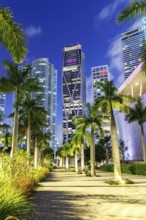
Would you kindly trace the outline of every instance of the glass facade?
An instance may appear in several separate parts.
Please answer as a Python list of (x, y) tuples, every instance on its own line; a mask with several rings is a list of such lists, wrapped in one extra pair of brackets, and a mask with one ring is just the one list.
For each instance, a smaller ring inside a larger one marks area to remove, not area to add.
[(92, 87), (93, 97), (93, 101), (98, 97), (99, 97), (103, 95), (101, 91), (99, 86), (95, 85), (97, 84), (95, 83), (100, 81), (103, 82), (107, 80), (109, 80), (109, 72), (108, 65), (103, 65), (101, 66), (92, 67), (91, 69), (92, 79)]
[(86, 93), (86, 86), (85, 65), (85, 57), (80, 44), (77, 44), (69, 46), (65, 46), (63, 50), (63, 69), (62, 73), (63, 99), (63, 143), (64, 143), (71, 139), (72, 134), (75, 132), (75, 128), (72, 123), (72, 119), (74, 116), (83, 115), (85, 114)]
[[(47, 58), (39, 58), (32, 63), (32, 77), (37, 77), (40, 83), (42, 90), (41, 92), (36, 92), (38, 93), (33, 94), (33, 97), (37, 96), (41, 96), (40, 106), (44, 106), (44, 107), (48, 113), (48, 121), (47, 119), (48, 127), (47, 131), (51, 132), (51, 138), (50, 145), (54, 151), (55, 153), (57, 148), (56, 143), (56, 118), (57, 98), (57, 70), (55, 69), (53, 64), (51, 64)], [(43, 130), (46, 131), (46, 129)]]
[(142, 52), (142, 48), (145, 40), (146, 40), (146, 17), (143, 18), (142, 26), (138, 27), (127, 32), (121, 34), (122, 49), (123, 57), (123, 64), (125, 79), (132, 73), (139, 64), (141, 62), (141, 58), (140, 57)]
[[(92, 91), (93, 101), (94, 103), (95, 99), (103, 95), (104, 95), (101, 91), (100, 86), (98, 86), (97, 87), (96, 82), (104, 82), (108, 80), (110, 80), (110, 76), (109, 72), (108, 65), (103, 65), (101, 66), (92, 67), (91, 69), (92, 81)], [(98, 140), (98, 132), (95, 132), (95, 141), (97, 144)], [(109, 123), (108, 123), (104, 126), (104, 130), (108, 130), (109, 132)]]
[[(4, 116), (5, 108), (5, 101), (6, 95), (2, 93), (0, 93), (0, 115)], [(1, 120), (0, 118), (0, 123), (4, 122), (3, 121), (3, 116)]]

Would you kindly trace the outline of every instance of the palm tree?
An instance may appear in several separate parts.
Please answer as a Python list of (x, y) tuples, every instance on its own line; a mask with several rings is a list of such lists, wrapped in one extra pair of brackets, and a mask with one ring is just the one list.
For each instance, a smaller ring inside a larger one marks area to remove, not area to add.
[[(49, 142), (51, 139), (51, 133), (49, 132), (42, 132), (40, 136), (39, 144), (40, 148), (40, 159), (43, 161), (46, 154), (50, 152), (51, 154), (53, 150), (51, 152), (50, 149), (53, 149), (49, 146)], [(51, 156), (53, 157), (52, 153)]]
[(69, 141), (65, 143), (64, 142), (63, 146), (60, 151), (59, 154), (61, 157), (65, 157), (66, 164), (66, 168), (68, 171), (69, 167), (69, 156), (72, 154), (71, 149), (71, 142)]
[(131, 1), (131, 3), (129, 3), (128, 7), (127, 7), (123, 10), (122, 10), (117, 19), (117, 23), (120, 23), (125, 20), (128, 21), (128, 20), (133, 18), (138, 15), (139, 17), (139, 15), (143, 15), (146, 11), (146, 0), (134, 0), (136, 1)]
[(71, 140), (72, 144), (76, 146), (78, 148), (80, 148), (81, 158), (81, 169), (83, 172), (84, 168), (84, 150), (85, 140), (86, 142), (89, 146), (89, 133), (87, 132), (83, 133), (81, 129), (76, 129), (76, 133), (73, 135)]
[(43, 128), (47, 127), (46, 122), (46, 113), (43, 111), (39, 110), (35, 116), (31, 122), (32, 134), (32, 144), (34, 147), (34, 167), (37, 168), (38, 164), (39, 155), (39, 151), (41, 147), (41, 142), (42, 138)]
[(101, 115), (98, 115), (94, 113), (92, 106), (88, 103), (87, 106), (87, 111), (88, 115), (78, 116), (74, 118), (74, 122), (76, 126), (76, 128), (80, 130), (85, 134), (86, 131), (90, 129), (90, 153), (91, 171), (91, 176), (95, 176), (95, 146), (94, 133), (97, 128), (100, 132), (102, 131), (101, 126), (102, 128), (102, 122)]
[(121, 181), (122, 179), (121, 174), (120, 157), (118, 143), (118, 138), (116, 124), (114, 116), (114, 109), (118, 109), (124, 107), (124, 96), (117, 94), (117, 89), (114, 85), (114, 82), (112, 81), (105, 81), (104, 83), (102, 82), (97, 82), (97, 86), (100, 86), (101, 90), (101, 91), (104, 95), (100, 97), (98, 97), (95, 101), (95, 107), (96, 105), (98, 109), (100, 104), (102, 111), (102, 112), (106, 112), (110, 119), (110, 129), (111, 137), (112, 149), (112, 153), (114, 165), (114, 179), (117, 180)]
[(26, 67), (20, 68), (19, 69), (18, 65), (12, 62), (10, 62), (7, 60), (6, 59), (3, 63), (3, 65), (6, 71), (7, 75), (7, 77), (1, 77), (0, 80), (0, 91), (4, 93), (6, 93), (13, 92), (15, 96), (14, 115), (14, 122), (12, 138), (12, 146), (11, 155), (12, 157), (17, 147), (18, 131), (18, 121), (19, 103), (21, 98), (23, 94), (27, 91), (27, 92), (38, 91), (39, 87), (38, 86), (38, 80), (35, 78), (32, 79), (30, 76), (31, 66), (29, 65), (24, 66)]
[(74, 155), (75, 163), (75, 170), (77, 173), (78, 169), (78, 155), (80, 150), (79, 147), (78, 143), (77, 143), (75, 139), (74, 141), (74, 136), (73, 134), (71, 141), (70, 155)]
[(136, 105), (135, 103), (134, 107), (129, 107), (129, 114), (128, 112), (125, 118), (129, 123), (137, 121), (141, 129), (141, 135), (142, 145), (143, 153), (144, 163), (146, 163), (146, 147), (144, 139), (144, 126), (143, 126), (146, 121), (146, 108), (143, 103), (141, 98), (140, 96), (137, 100)]
[(3, 45), (10, 53), (12, 57), (12, 58), (15, 62), (16, 63), (21, 63), (24, 59), (25, 58), (27, 53), (25, 35), (24, 37), (24, 32), (20, 24), (13, 21), (13, 16), (12, 12), (10, 8), (4, 8), (0, 7), (0, 41)]
[(20, 117), (20, 120), (26, 120), (27, 130), (26, 139), (27, 137), (27, 153), (29, 157), (30, 155), (30, 151), (31, 135), (31, 125), (38, 116), (38, 114), (42, 113), (47, 114), (46, 110), (43, 107), (39, 106), (39, 104), (40, 98), (38, 97), (34, 99), (32, 99), (30, 94), (26, 93), (24, 97), (24, 98), (20, 104), (20, 107), (21, 109), (19, 113)]
[(1, 135), (0, 140), (3, 145), (3, 151), (7, 150), (9, 147), (10, 145), (11, 147), (12, 136), (10, 132), (9, 131), (10, 127), (11, 129), (10, 125), (6, 124), (2, 124), (1, 126), (0, 124), (0, 128), (2, 131), (2, 137)]

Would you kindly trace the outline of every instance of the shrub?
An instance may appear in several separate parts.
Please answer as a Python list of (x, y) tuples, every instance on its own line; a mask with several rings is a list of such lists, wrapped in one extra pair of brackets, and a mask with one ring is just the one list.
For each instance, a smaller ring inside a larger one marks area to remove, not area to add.
[(38, 169), (34, 169), (33, 172), (33, 177), (36, 182), (38, 182), (42, 180), (44, 178), (49, 174), (49, 169), (45, 167), (41, 167)]
[(113, 172), (114, 168), (113, 165), (103, 165), (99, 167), (100, 170), (109, 172)]
[[(146, 164), (123, 164), (122, 163), (121, 168), (122, 173), (133, 174), (142, 175), (146, 175)], [(100, 169), (100, 170), (109, 172), (113, 172), (113, 165), (104, 165), (98, 168)]]
[(32, 205), (30, 201), (26, 196), (22, 194), (21, 190), (16, 189), (11, 186), (8, 182), (2, 181), (0, 183), (0, 216), (2, 220), (11, 216), (15, 216), (17, 218), (22, 220), (26, 220), (27, 215), (31, 212), (33, 206)]
[(11, 184), (14, 188), (19, 189), (25, 194), (28, 195), (32, 192), (35, 185), (36, 185), (36, 181), (33, 179), (32, 178), (21, 175), (20, 175), (16, 177), (12, 180)]

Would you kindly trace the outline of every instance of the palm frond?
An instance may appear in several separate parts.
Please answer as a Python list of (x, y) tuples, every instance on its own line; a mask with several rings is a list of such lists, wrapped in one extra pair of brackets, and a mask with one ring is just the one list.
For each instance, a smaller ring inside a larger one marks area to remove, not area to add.
[(27, 53), (26, 42), (26, 38), (24, 34), (24, 32), (20, 24), (13, 21), (13, 17), (12, 12), (10, 9), (11, 8), (0, 8), (0, 33), (2, 42), (5, 48), (9, 51), (12, 56), (12, 59), (17, 63), (22, 63), (22, 62), (25, 58)]
[(123, 22), (124, 21), (128, 21), (128, 20), (133, 18), (138, 15), (142, 15), (146, 10), (146, 0), (134, 0), (136, 1), (132, 1), (128, 6), (128, 7), (121, 11), (121, 12), (118, 17), (116, 22), (119, 23)]

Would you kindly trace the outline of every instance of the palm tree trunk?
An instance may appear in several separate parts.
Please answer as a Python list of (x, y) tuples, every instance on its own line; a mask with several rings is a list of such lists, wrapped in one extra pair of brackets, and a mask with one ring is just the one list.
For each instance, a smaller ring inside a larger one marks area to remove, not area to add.
[(69, 167), (69, 158), (70, 157), (66, 156), (66, 168), (68, 171)]
[(76, 152), (75, 155), (75, 171), (78, 172), (78, 156)]
[(38, 150), (37, 141), (37, 137), (35, 138), (35, 142), (34, 155), (34, 168), (37, 168), (38, 164)]
[(109, 153), (107, 145), (106, 147), (106, 162), (107, 166), (109, 163)]
[(120, 180), (122, 179), (121, 172), (120, 157), (119, 149), (118, 138), (116, 126), (116, 124), (113, 111), (112, 106), (111, 107), (111, 122), (110, 126), (111, 134), (112, 150), (113, 159), (114, 167), (114, 179), (116, 180)]
[(90, 156), (91, 170), (91, 176), (95, 176), (95, 150), (94, 135), (94, 130), (95, 129), (91, 128), (91, 132), (90, 145)]
[(31, 126), (30, 119), (30, 115), (28, 115), (28, 121), (27, 134), (27, 152), (28, 158), (30, 155), (30, 148), (31, 134)]
[(81, 144), (81, 168), (83, 172), (84, 169), (84, 144)]
[(59, 166), (62, 167), (63, 165), (63, 158), (60, 158), (59, 162)]
[(144, 163), (146, 163), (146, 148), (144, 138), (144, 132), (143, 125), (141, 125), (141, 137), (142, 143), (143, 155)]
[(14, 114), (14, 123), (12, 137), (12, 145), (11, 152), (11, 156), (12, 158), (17, 148), (18, 140), (18, 102), (19, 94), (17, 91), (16, 96), (16, 102)]

